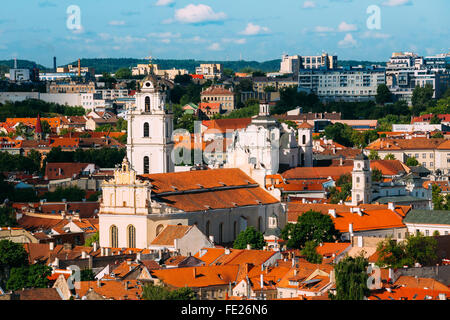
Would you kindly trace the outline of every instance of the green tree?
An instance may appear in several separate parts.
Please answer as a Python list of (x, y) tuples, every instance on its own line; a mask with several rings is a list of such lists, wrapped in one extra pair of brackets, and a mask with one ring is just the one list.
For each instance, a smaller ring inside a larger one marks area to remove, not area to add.
[(86, 239), (85, 242), (84, 246), (89, 247), (93, 246), (93, 242), (94, 244), (95, 242), (99, 243), (99, 231), (97, 231), (94, 235)]
[(324, 130), (324, 134), (327, 138), (328, 139), (332, 139), (333, 141), (343, 145), (347, 147), (351, 147), (354, 145), (352, 141), (352, 139), (353, 129), (349, 126), (345, 124), (339, 123), (335, 123), (335, 124), (327, 126)]
[(372, 170), (372, 181), (377, 182), (381, 182), (383, 178), (383, 176), (382, 171), (376, 168)]
[(340, 233), (335, 228), (333, 220), (329, 216), (316, 211), (311, 210), (299, 216), (296, 224), (287, 224), (281, 233), (281, 238), (287, 242), (287, 247), (291, 248), (300, 249), (304, 247), (307, 241), (315, 241), (315, 243), (330, 242), (337, 240)]
[(380, 160), (380, 157), (377, 151), (375, 150), (371, 150), (369, 156), (368, 155), (369, 160)]
[(376, 101), (379, 105), (380, 104), (384, 105), (385, 103), (392, 102), (392, 94), (386, 84), (380, 84), (377, 89)]
[(252, 225), (245, 230), (241, 232), (240, 233), (234, 242), (233, 247), (233, 248), (238, 249), (246, 249), (248, 244), (250, 245), (252, 249), (258, 250), (263, 249), (266, 243), (263, 234), (255, 229)]
[(434, 94), (434, 90), (432, 85), (428, 84), (427, 84), (423, 87), (417, 86), (413, 91), (412, 100), (411, 100), (413, 107), (412, 106), (412, 111), (413, 115), (417, 116), (431, 106), (432, 106), (432, 98)]
[(187, 287), (178, 289), (172, 291), (165, 287), (153, 284), (149, 284), (144, 286), (142, 295), (142, 299), (147, 300), (195, 300), (195, 294), (192, 289)]
[(442, 132), (438, 132), (436, 133), (432, 135), (431, 134), (431, 138), (436, 139), (440, 139), (444, 138), (444, 134), (443, 136)]
[(92, 269), (82, 269), (80, 273), (80, 281), (95, 281), (95, 276)]
[(409, 167), (416, 166), (420, 165), (419, 164), (418, 160), (414, 157), (411, 157), (407, 159), (406, 164)]
[(395, 155), (391, 154), (393, 153), (388, 153), (384, 158), (384, 160), (396, 160)]
[(119, 68), (115, 73), (115, 77), (118, 79), (130, 79), (132, 77), (132, 73), (130, 69), (128, 68)]
[(6, 206), (1, 206), (0, 209), (0, 227), (13, 227), (17, 225), (17, 221), (15, 217), (15, 212), (13, 211), (15, 210), (10, 207)]
[(319, 264), (322, 263), (322, 255), (319, 254), (316, 249), (317, 245), (315, 241), (307, 241), (302, 251), (301, 250), (301, 254), (306, 256), (306, 260), (311, 263)]
[(85, 199), (86, 193), (86, 191), (81, 189), (80, 188), (76, 186), (72, 186), (72, 187), (65, 188), (61, 187), (56, 188), (56, 190), (52, 192), (48, 192), (43, 195), (42, 198), (45, 199), (50, 202), (56, 202), (63, 201), (61, 200), (65, 199), (68, 201), (82, 201), (82, 199)]
[(24, 288), (46, 288), (49, 281), (47, 277), (51, 275), (52, 268), (41, 263), (37, 263), (29, 266), (24, 266), (16, 268), (12, 268), (10, 274), (8, 281), (6, 286), (8, 290), (18, 290)]
[(329, 191), (331, 201), (329, 201), (333, 204), (336, 204), (341, 202), (342, 201), (346, 201), (349, 196), (351, 195), (352, 183), (352, 178), (350, 174), (345, 174), (340, 176), (338, 180), (336, 182), (336, 187), (331, 187)]
[(340, 261), (335, 267), (336, 289), (336, 295), (330, 295), (330, 298), (334, 300), (362, 300), (370, 294), (367, 284), (368, 276), (367, 272), (368, 260), (361, 255), (354, 258), (352, 257), (348, 257)]
[(22, 244), (15, 243), (11, 241), (7, 240), (0, 240), (0, 286), (4, 288), (6, 283), (8, 279), (12, 268), (18, 268), (28, 265), (28, 255), (24, 248)]
[(430, 124), (440, 124), (442, 120), (435, 114), (434, 114), (430, 120)]
[(435, 184), (433, 184), (432, 187), (432, 199), (433, 209), (436, 210), (447, 210), (448, 208), (447, 204), (445, 203), (445, 199), (441, 192), (442, 191), (439, 185)]
[(416, 262), (427, 267), (437, 262), (437, 240), (433, 237), (425, 237), (419, 233), (419, 234), (408, 236), (405, 242), (399, 242), (391, 239), (387, 239), (379, 243), (377, 247), (378, 256), (377, 265), (384, 267), (400, 268), (404, 266), (414, 266)]

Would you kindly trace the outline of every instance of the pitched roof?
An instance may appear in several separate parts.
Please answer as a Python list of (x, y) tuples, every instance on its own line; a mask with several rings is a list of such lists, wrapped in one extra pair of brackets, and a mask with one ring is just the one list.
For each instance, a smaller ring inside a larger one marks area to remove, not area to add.
[(418, 277), (418, 278), (411, 276), (401, 276), (395, 281), (394, 286), (404, 286), (410, 288), (427, 289), (434, 290), (438, 290), (442, 292), (450, 293), (450, 288), (444, 284), (434, 279), (430, 278), (424, 278)]
[(253, 180), (239, 169), (227, 169), (201, 170), (175, 173), (155, 174), (150, 174), (142, 175), (141, 178), (147, 179), (151, 182), (153, 195), (157, 197), (159, 201), (165, 202), (169, 206), (188, 212), (205, 210), (209, 208), (213, 209), (230, 208), (238, 206), (252, 206), (260, 204), (272, 204), (280, 202), (263, 189)]
[(286, 179), (326, 179), (331, 176), (334, 180), (338, 179), (341, 175), (348, 174), (353, 170), (353, 166), (342, 166), (340, 167), (300, 167), (294, 168), (286, 171), (281, 175)]
[(75, 175), (79, 175), (82, 171), (84, 169), (90, 164), (88, 163), (74, 163), (70, 162), (64, 163), (58, 162), (51, 162), (46, 165), (45, 175), (49, 180), (53, 180), (71, 178)]
[(410, 211), (406, 216), (404, 220), (404, 223), (431, 224), (436, 225), (450, 225), (450, 211), (438, 210), (415, 210)]
[[(97, 281), (81, 281), (75, 283), (75, 288), (76, 292), (80, 298), (84, 296), (89, 293), (90, 289), (99, 295), (103, 296), (107, 299), (120, 300), (140, 300), (141, 295), (143, 290), (142, 285), (139, 284), (137, 280), (108, 280), (106, 281), (100, 281), (101, 286), (99, 287)], [(128, 289), (126, 289), (126, 285), (128, 282)]]
[(203, 261), (204, 261), (206, 265), (238, 265), (247, 263), (251, 263), (255, 265), (260, 265), (268, 261), (272, 257), (277, 253), (273, 251), (255, 250), (229, 249), (220, 248), (203, 248), (193, 256)]
[(421, 138), (417, 138), (405, 139), (398, 139), (380, 138), (370, 144), (365, 148), (368, 150), (387, 150), (385, 151), (394, 150), (427, 150), (438, 149), (439, 146), (445, 142), (447, 142), (447, 144), (444, 145), (445, 149), (450, 148), (447, 140), (443, 138), (434, 138), (430, 139), (426, 138)]
[(160, 232), (160, 233), (151, 243), (151, 245), (172, 246), (174, 246), (174, 240), (182, 238), (188, 231), (192, 229), (192, 226), (178, 225), (169, 225)]
[(405, 287), (396, 287), (388, 289), (391, 291), (385, 290), (371, 293), (367, 300), (440, 300), (439, 294), (446, 294), (448, 297), (448, 292), (445, 291), (424, 289)]
[(18, 290), (13, 293), (20, 295), (20, 300), (63, 300), (63, 299), (56, 288), (34, 288), (32, 289)]
[(166, 284), (172, 287), (181, 288), (186, 286), (194, 288), (213, 286), (226, 286), (235, 281), (237, 277), (239, 269), (239, 265), (223, 265), (221, 266), (216, 266), (212, 267), (208, 266), (179, 268), (173, 268), (151, 271), (152, 274)]
[(209, 129), (214, 129), (223, 133), (224, 133), (228, 130), (236, 130), (245, 128), (250, 124), (252, 119), (250, 118), (239, 118), (237, 119), (226, 119), (206, 120), (202, 121), (202, 125), (208, 128), (206, 131), (207, 133)]
[(200, 93), (203, 95), (232, 95), (235, 94), (231, 91), (220, 86), (214, 86), (214, 85), (207, 88)]
[(406, 227), (402, 220), (404, 213), (409, 211), (411, 207), (409, 206), (397, 206), (395, 212), (388, 209), (386, 205), (380, 205), (364, 204), (359, 206), (363, 213), (362, 217), (357, 213), (355, 213), (350, 211), (352, 207), (344, 205), (328, 204), (316, 204), (288, 203), (288, 221), (291, 222), (296, 223), (299, 216), (310, 210), (317, 211), (328, 216), (330, 208), (336, 210), (336, 218), (334, 218), (330, 215), (335, 225), (335, 228), (340, 232), (348, 232), (349, 224), (353, 224), (353, 230), (357, 231), (385, 229)]

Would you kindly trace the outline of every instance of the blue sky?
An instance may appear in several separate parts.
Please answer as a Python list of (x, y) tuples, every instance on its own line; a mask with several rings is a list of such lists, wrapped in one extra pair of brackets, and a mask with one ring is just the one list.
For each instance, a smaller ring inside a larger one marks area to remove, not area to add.
[[(449, 17), (450, 0), (239, 0), (94, 0), (17, 0), (13, 1), (2, 1), (0, 13), (0, 59), (10, 59), (14, 57), (36, 61), (47, 66), (52, 66), (52, 56), (57, 56), (59, 65), (83, 58), (128, 57), (142, 58), (151, 55), (157, 58), (178, 59), (236, 60), (240, 59), (261, 61), (280, 58), (283, 53), (306, 55), (319, 54), (324, 51), (338, 55), (340, 59), (348, 59), (386, 61), (393, 51), (413, 51), (423, 55), (428, 55), (450, 51)], [(71, 5), (78, 5), (81, 13), (81, 29), (71, 31), (67, 26), (67, 8)], [(368, 30), (367, 21), (370, 15), (365, 12), (370, 4), (380, 7), (381, 29)]]

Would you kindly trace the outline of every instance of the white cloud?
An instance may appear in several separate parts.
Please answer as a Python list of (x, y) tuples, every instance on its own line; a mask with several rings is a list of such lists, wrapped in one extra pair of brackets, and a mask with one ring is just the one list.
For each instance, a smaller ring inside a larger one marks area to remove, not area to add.
[(303, 8), (306, 9), (310, 8), (314, 8), (316, 7), (316, 3), (313, 1), (305, 1), (303, 4)]
[(182, 35), (180, 33), (164, 32), (160, 33), (150, 33), (149, 32), (148, 37), (157, 38), (167, 38), (165, 39), (172, 38), (178, 38)]
[(225, 43), (244, 44), (246, 43), (246, 38), (236, 39), (225, 38), (221, 40)]
[(222, 49), (219, 43), (214, 43), (210, 45), (207, 49), (213, 51), (218, 51), (222, 50)]
[(344, 47), (342, 48), (348, 47), (352, 47), (356, 46), (357, 42), (353, 37), (352, 34), (348, 33), (344, 38), (344, 39), (338, 42), (339, 47)]
[(269, 32), (269, 28), (253, 24), (254, 23), (248, 23), (248, 24), (244, 31), (240, 32), (240, 34), (247, 35), (255, 35)]
[(357, 30), (357, 26), (353, 24), (349, 24), (344, 21), (343, 23), (342, 21), (338, 27), (338, 31), (343, 32), (348, 32), (355, 31)]
[(370, 31), (366, 31), (360, 36), (363, 38), (380, 39), (386, 39), (391, 37), (391, 35), (390, 34), (386, 34), (378, 32)]
[(220, 12), (216, 13), (211, 7), (203, 4), (193, 5), (195, 4), (190, 4), (184, 8), (176, 10), (175, 15), (175, 20), (184, 23), (196, 23), (216, 21), (224, 20), (227, 16), (224, 12)]
[(385, 6), (389, 6), (393, 7), (397, 6), (408, 5), (412, 4), (411, 0), (390, 0), (383, 2), (384, 7)]
[(114, 26), (122, 26), (126, 24), (125, 21), (121, 20), (122, 21), (113, 20), (115, 21), (111, 21), (107, 24)]
[(112, 36), (110, 34), (106, 33), (99, 33), (98, 36), (103, 40), (107, 40), (111, 39)]
[(328, 32), (333, 32), (334, 30), (333, 28), (324, 26), (316, 26), (314, 29), (315, 32), (323, 33)]
[(171, 4), (174, 3), (174, 0), (158, 0), (155, 5), (158, 6), (166, 6)]
[(166, 43), (167, 44), (171, 42), (171, 39), (161, 39), (162, 44), (163, 43)]
[(147, 39), (145, 38), (134, 37), (132, 36), (128, 35), (124, 37), (114, 37), (114, 42), (119, 43), (137, 43), (137, 42), (141, 43), (147, 41)]

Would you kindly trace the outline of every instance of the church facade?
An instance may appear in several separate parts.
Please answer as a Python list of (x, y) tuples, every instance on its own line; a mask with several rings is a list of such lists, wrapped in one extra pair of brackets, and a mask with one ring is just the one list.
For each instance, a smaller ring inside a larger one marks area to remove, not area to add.
[[(99, 213), (100, 239), (100, 246), (119, 248), (148, 248), (157, 235), (168, 225), (194, 225), (216, 243), (230, 243), (236, 239), (237, 235), (251, 225), (263, 233), (274, 228), (283, 228), (286, 222), (285, 211), (280, 202), (239, 169), (226, 169), (204, 170), (174, 173), (150, 174), (139, 175), (130, 166), (129, 160), (125, 158), (121, 166), (115, 171), (114, 178), (103, 183), (101, 204)], [(269, 216), (271, 221), (269, 226)]]

